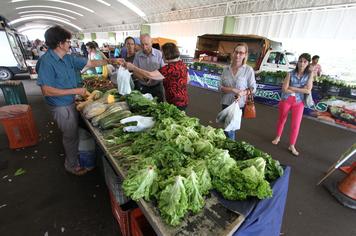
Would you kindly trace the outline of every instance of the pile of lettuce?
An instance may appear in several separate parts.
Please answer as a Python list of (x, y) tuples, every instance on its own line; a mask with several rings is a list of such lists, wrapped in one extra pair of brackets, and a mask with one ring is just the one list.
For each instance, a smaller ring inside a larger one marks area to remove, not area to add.
[(227, 199), (234, 200), (244, 200), (250, 197), (255, 197), (262, 199), (272, 197), (272, 190), (269, 183), (283, 174), (283, 170), (277, 161), (273, 160), (271, 156), (255, 148), (251, 145), (243, 142), (236, 142), (227, 140), (222, 129), (216, 129), (209, 126), (202, 126), (197, 118), (188, 117), (181, 111), (174, 106), (166, 103), (157, 103), (144, 100), (143, 96), (136, 92), (126, 98), (130, 103), (130, 107), (135, 108), (136, 113), (154, 117), (156, 122), (154, 127), (146, 132), (136, 133), (124, 133), (121, 128), (115, 129), (105, 135), (110, 150), (117, 159), (121, 165), (128, 168), (127, 176), (123, 183), (125, 194), (135, 200), (143, 198), (147, 201), (156, 201), (162, 217), (169, 225), (178, 226), (183, 218), (188, 212), (197, 213), (205, 206), (205, 198), (213, 187)]

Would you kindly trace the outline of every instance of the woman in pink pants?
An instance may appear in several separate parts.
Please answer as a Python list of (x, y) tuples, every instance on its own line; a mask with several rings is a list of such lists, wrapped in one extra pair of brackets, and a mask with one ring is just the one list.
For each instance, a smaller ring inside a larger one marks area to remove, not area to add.
[(310, 54), (306, 53), (302, 53), (299, 57), (297, 65), (295, 70), (289, 72), (284, 80), (282, 87), (282, 93), (281, 100), (279, 104), (279, 116), (277, 124), (277, 134), (275, 138), (272, 143), (276, 145), (279, 143), (283, 130), (286, 121), (288, 116), (289, 111), (291, 111), (291, 129), (289, 141), (290, 143), (289, 149), (293, 155), (298, 156), (299, 152), (296, 150), (295, 145), (297, 139), (302, 118), (304, 109), (304, 99), (305, 95), (311, 93), (312, 88), (313, 84), (312, 74), (309, 69), (311, 58)]

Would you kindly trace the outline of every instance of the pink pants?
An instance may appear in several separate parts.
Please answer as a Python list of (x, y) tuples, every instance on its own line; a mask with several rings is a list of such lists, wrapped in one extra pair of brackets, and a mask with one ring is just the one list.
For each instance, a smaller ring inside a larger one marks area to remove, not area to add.
[(288, 116), (288, 112), (291, 110), (292, 119), (291, 120), (291, 128), (290, 137), (289, 142), (290, 140), (290, 145), (295, 145), (298, 135), (304, 109), (304, 105), (302, 101), (300, 102), (296, 102), (296, 98), (294, 96), (290, 96), (285, 100), (281, 100), (279, 104), (279, 116), (277, 124), (277, 137), (281, 137), (283, 130), (284, 126)]

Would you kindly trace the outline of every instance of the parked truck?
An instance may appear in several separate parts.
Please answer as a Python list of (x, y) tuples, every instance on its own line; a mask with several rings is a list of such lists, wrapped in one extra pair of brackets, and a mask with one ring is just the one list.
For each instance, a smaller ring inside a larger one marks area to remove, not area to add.
[(211, 34), (206, 34), (198, 37), (195, 54), (195, 59), (199, 59), (208, 62), (223, 64), (229, 62), (231, 53), (234, 49), (237, 43), (243, 42), (248, 44), (249, 50), (249, 54), (247, 63), (255, 69), (256, 73), (263, 71), (289, 71), (296, 67), (296, 58), (293, 53), (284, 51), (282, 48), (282, 43), (271, 40), (265, 37), (254, 35)]
[(0, 81), (12, 79), (16, 74), (24, 73), (28, 72), (28, 68), (25, 60), (24, 49), (18, 35), (16, 31), (9, 27), (7, 23), (6, 19), (0, 16), (0, 49), (1, 53), (0, 62)]

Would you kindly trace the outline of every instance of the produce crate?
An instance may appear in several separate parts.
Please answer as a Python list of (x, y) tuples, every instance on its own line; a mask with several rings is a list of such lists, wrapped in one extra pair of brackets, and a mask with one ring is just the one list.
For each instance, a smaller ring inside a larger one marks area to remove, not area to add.
[(5, 81), (7, 82), (2, 82), (0, 83), (0, 87), (2, 91), (4, 96), (5, 102), (7, 105), (24, 104), (28, 104), (27, 98), (26, 95), (23, 84), (21, 81)]
[(38, 132), (32, 115), (32, 111), (30, 105), (11, 105), (7, 106), (0, 107), (0, 121), (2, 125), (3, 125), (9, 141), (9, 148), (14, 149), (21, 148), (36, 145), (38, 142)]
[(124, 211), (120, 208), (120, 204), (117, 201), (115, 197), (111, 191), (109, 189), (110, 200), (113, 214), (119, 225), (120, 231), (121, 229), (122, 236), (130, 236), (129, 213), (129, 211)]
[(107, 160), (105, 156), (102, 157), (103, 162), (103, 166), (105, 179), (106, 184), (108, 188), (113, 194), (117, 202), (120, 202), (121, 205), (126, 203), (131, 199), (127, 197), (126, 196), (122, 188), (122, 184), (123, 180), (118, 176), (116, 174), (111, 166)]
[(153, 229), (145, 217), (140, 209), (141, 208), (136, 208), (136, 209), (130, 212), (130, 231), (132, 236), (154, 236), (156, 235)]

